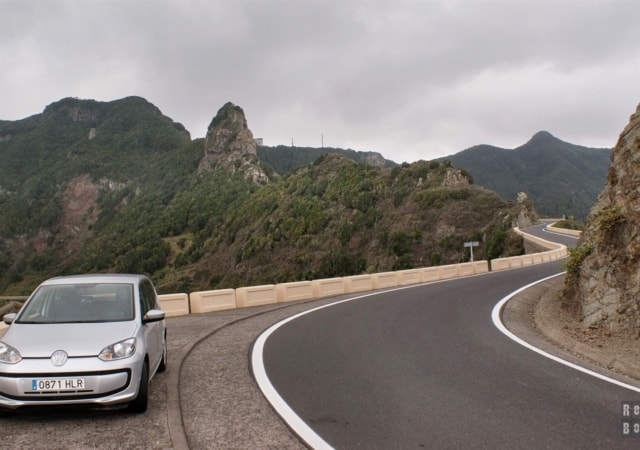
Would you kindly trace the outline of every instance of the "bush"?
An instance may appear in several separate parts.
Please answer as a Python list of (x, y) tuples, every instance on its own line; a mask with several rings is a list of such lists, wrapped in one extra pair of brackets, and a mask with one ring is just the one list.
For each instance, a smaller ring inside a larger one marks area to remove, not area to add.
[(568, 282), (576, 280), (579, 275), (582, 264), (587, 257), (592, 253), (594, 249), (593, 245), (589, 243), (585, 243), (578, 246), (574, 248), (568, 248), (569, 256), (565, 264), (565, 266), (567, 273)]

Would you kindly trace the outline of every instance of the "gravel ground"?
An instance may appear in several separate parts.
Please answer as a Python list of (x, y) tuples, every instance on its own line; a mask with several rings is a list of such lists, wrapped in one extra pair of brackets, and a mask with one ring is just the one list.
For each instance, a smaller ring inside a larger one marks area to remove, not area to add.
[[(292, 304), (266, 306), (171, 318), (167, 318), (169, 363), (167, 372), (157, 375), (151, 382), (148, 412), (140, 415), (133, 415), (123, 410), (57, 410), (29, 411), (5, 414), (2, 419), (2, 448), (23, 449), (204, 449), (302, 449), (306, 448), (273, 411), (256, 386), (249, 369), (249, 352), (253, 341), (261, 331), (281, 319), (301, 311), (337, 300), (333, 298)], [(581, 333), (571, 319), (558, 313), (556, 297), (562, 278), (558, 277), (524, 291), (508, 303), (503, 313), (503, 321), (513, 333), (545, 350), (638, 386), (640, 372), (613, 337), (604, 336), (605, 341), (593, 339), (592, 333)], [(635, 342), (625, 341), (626, 345), (633, 346)]]

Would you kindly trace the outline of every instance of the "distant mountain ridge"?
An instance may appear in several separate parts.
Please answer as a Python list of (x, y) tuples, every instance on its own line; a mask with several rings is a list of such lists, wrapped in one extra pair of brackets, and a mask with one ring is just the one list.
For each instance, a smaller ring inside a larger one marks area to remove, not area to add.
[(65, 98), (46, 107), (44, 112), (19, 121), (0, 121), (0, 291), (10, 295), (27, 295), (43, 278), (60, 274), (106, 272), (144, 273), (153, 277), (161, 292), (184, 292), (406, 269), (468, 261), (469, 254), (462, 244), (469, 240), (481, 242), (474, 254), (478, 259), (517, 255), (523, 251), (522, 238), (511, 231), (513, 224), (536, 220), (529, 202), (505, 202), (492, 191), (473, 185), (466, 174), (447, 162), (423, 161), (389, 168), (379, 155), (368, 153), (358, 160), (322, 148), (323, 156), (288, 148), (286, 155), (304, 156), (288, 169), (281, 165), (278, 171), (261, 159), (241, 108), (229, 103), (223, 106), (211, 122), (206, 137), (192, 140), (187, 131), (142, 97), (129, 97), (109, 102)]
[(572, 216), (582, 220), (586, 217), (597, 198), (605, 183), (607, 170), (610, 162), (611, 149), (584, 147), (565, 142), (545, 131), (539, 131), (527, 143), (514, 149), (506, 149), (488, 145), (478, 145), (438, 160), (449, 160), (457, 167), (466, 169), (472, 176), (475, 183), (496, 192), (506, 200), (514, 200), (519, 192), (525, 192), (533, 202), (538, 212), (542, 215), (551, 217)]
[(299, 147), (279, 145), (277, 146), (257, 146), (257, 153), (260, 159), (270, 165), (280, 174), (285, 174), (301, 167), (304, 167), (323, 155), (329, 153), (337, 153), (355, 161), (382, 168), (391, 168), (397, 166), (398, 164), (383, 157), (380, 153), (374, 152), (365, 152), (349, 149), (345, 149), (329, 147)]

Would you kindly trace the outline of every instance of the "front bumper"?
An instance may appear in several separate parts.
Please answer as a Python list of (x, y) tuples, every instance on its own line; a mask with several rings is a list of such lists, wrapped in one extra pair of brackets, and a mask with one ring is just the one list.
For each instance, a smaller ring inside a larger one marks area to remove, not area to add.
[[(0, 408), (14, 409), (25, 406), (68, 405), (85, 405), (106, 406), (129, 402), (137, 397), (142, 361), (135, 356), (126, 360), (105, 362), (95, 358), (73, 358), (63, 367), (53, 367), (47, 359), (25, 359), (14, 365), (0, 364)], [(48, 387), (42, 390), (43, 384)]]

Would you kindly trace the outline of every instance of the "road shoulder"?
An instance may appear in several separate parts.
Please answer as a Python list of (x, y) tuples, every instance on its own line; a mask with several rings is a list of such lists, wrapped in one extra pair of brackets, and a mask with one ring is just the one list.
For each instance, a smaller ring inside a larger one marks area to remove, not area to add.
[(560, 297), (564, 283), (564, 276), (559, 276), (533, 286), (523, 291), (508, 301), (503, 310), (502, 319), (506, 327), (517, 336), (544, 351), (599, 373), (629, 384), (640, 387), (640, 341), (635, 337), (612, 334), (597, 328), (586, 328), (560, 306)]

